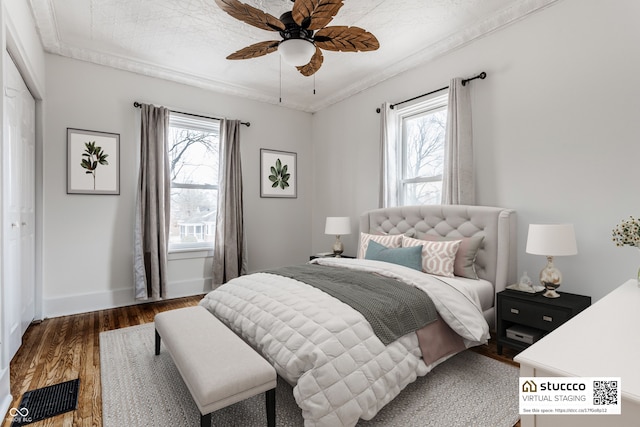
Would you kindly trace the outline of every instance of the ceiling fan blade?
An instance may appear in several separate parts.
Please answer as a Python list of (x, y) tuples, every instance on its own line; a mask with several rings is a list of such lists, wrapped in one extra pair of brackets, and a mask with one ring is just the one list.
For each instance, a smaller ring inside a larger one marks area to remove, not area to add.
[(232, 54), (225, 59), (234, 60), (247, 59), (259, 57), (268, 54), (277, 50), (280, 41), (264, 41), (266, 42), (261, 42), (251, 45), (239, 50)]
[(243, 3), (237, 0), (215, 0), (216, 4), (224, 11), (233, 17), (248, 24), (267, 31), (280, 31), (285, 29), (284, 25), (280, 20), (273, 16), (249, 5)]
[(338, 12), (343, 5), (343, 0), (295, 0), (292, 11), (292, 16), (294, 20), (299, 26), (312, 30), (317, 30), (326, 26)]
[(299, 71), (299, 72), (305, 76), (310, 76), (317, 72), (321, 66), (323, 62), (323, 55), (320, 49), (316, 46), (316, 52), (312, 57), (309, 63), (303, 66), (296, 67)]
[(314, 34), (314, 39), (316, 46), (322, 49), (334, 51), (352, 52), (363, 51), (371, 51), (379, 49), (379, 43), (377, 39), (374, 35), (359, 27), (336, 26), (332, 26), (321, 29)]

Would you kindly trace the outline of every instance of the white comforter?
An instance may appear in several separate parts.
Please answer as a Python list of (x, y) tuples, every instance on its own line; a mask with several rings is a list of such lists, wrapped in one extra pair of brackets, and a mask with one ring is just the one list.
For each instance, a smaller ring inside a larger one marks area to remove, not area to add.
[[(207, 308), (255, 347), (274, 365), (279, 375), (294, 385), (294, 396), (302, 411), (306, 426), (354, 426), (359, 418), (370, 419), (387, 403), (418, 376), (423, 376), (442, 360), (428, 366), (423, 363), (416, 333), (410, 333), (386, 346), (375, 336), (371, 327), (361, 314), (347, 305), (317, 289), (290, 278), (264, 273), (256, 273), (235, 279), (207, 294), (200, 304)], [(455, 285), (455, 280), (451, 280), (452, 286), (421, 272), (392, 264), (377, 261), (327, 258), (314, 260), (315, 263), (365, 270), (400, 279), (427, 292), (432, 299), (440, 315), (452, 329), (464, 338), (467, 347), (483, 343), (489, 338), (489, 329), (476, 298)]]

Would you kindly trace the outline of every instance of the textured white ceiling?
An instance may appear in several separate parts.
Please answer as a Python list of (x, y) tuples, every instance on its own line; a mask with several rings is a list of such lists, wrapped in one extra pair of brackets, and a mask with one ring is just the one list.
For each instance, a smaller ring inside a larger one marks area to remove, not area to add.
[[(237, 61), (225, 60), (227, 55), (248, 45), (261, 41), (280, 39), (279, 34), (255, 28), (231, 17), (219, 9), (213, 0), (29, 0), (45, 50), (52, 53), (249, 98), (274, 103), (284, 106), (310, 112), (316, 111), (523, 17), (558, 0), (344, 0), (344, 5), (330, 25), (359, 26), (373, 33), (380, 41), (380, 49), (373, 52), (349, 53), (323, 51), (325, 59), (322, 67), (314, 77), (304, 77), (293, 67), (281, 63), (277, 52), (259, 58)], [(245, 0), (244, 2), (278, 17), (292, 7), (291, 0)]]

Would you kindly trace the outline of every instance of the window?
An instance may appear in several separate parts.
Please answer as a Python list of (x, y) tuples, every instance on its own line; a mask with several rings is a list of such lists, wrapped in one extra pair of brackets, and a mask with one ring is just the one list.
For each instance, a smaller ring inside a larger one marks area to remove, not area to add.
[(398, 192), (400, 205), (441, 204), (442, 185), (444, 166), (445, 140), (448, 95), (442, 95), (400, 110), (397, 115), (398, 121), (397, 128), (400, 134), (398, 138), (398, 153), (401, 153), (398, 160)]
[(169, 247), (170, 251), (213, 248), (216, 218), (218, 191), (219, 137), (220, 124), (218, 120), (195, 117), (178, 113), (170, 113), (169, 145), (168, 149), (170, 162), (171, 200)]

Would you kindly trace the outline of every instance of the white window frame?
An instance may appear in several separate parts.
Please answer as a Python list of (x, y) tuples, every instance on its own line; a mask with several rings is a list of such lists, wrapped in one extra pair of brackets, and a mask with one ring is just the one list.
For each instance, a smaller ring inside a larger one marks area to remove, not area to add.
[(405, 135), (405, 119), (409, 119), (419, 115), (423, 115), (443, 109), (447, 109), (448, 105), (448, 91), (441, 95), (435, 96), (427, 100), (416, 103), (409, 106), (398, 109), (396, 116), (396, 149), (399, 154), (397, 157), (397, 185), (396, 189), (399, 206), (405, 205), (405, 185), (419, 183), (437, 182), (443, 180), (443, 175), (439, 175), (426, 177), (417, 177), (405, 178), (406, 169), (405, 165), (407, 156), (407, 151)]
[[(218, 133), (218, 139), (220, 132), (220, 120), (216, 119), (175, 112), (170, 112), (169, 127), (176, 127), (185, 128), (198, 131)], [(214, 242), (189, 242), (187, 243), (169, 243), (169, 253), (199, 252), (201, 256), (213, 256)], [(219, 190), (218, 184), (197, 184), (179, 183), (171, 181), (171, 188), (198, 189)], [(169, 259), (182, 259), (182, 257), (170, 256)]]

